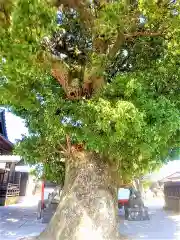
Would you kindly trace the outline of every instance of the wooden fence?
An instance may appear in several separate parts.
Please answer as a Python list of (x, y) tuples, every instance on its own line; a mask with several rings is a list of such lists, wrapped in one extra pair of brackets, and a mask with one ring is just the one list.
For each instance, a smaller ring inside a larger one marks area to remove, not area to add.
[(15, 198), (16, 200), (19, 195), (20, 191), (19, 184), (15, 184), (10, 183), (6, 184), (1, 184), (0, 187), (0, 205), (4, 205), (8, 202), (14, 202), (14, 200)]

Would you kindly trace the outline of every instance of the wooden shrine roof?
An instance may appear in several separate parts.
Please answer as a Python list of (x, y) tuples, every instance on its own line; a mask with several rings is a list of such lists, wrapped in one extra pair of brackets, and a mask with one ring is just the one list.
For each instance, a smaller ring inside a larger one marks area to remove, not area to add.
[(4, 137), (5, 136), (0, 135), (0, 155), (7, 155), (11, 154), (13, 149), (13, 145), (9, 140)]

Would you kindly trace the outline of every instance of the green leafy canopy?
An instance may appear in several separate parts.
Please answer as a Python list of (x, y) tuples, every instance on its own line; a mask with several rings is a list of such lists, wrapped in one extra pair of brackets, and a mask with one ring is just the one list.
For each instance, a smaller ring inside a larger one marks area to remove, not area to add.
[[(179, 146), (180, 134), (180, 84), (179, 80), (180, 72), (179, 64), (180, 46), (180, 1), (131, 0), (93, 1), (68, 0), (64, 1), (30, 0), (15, 0), (12, 5), (10, 1), (0, 1), (0, 31), (1, 35), (0, 48), (0, 103), (5, 106), (10, 107), (13, 112), (24, 119), (31, 135), (18, 144), (17, 151), (33, 164), (41, 161), (48, 166), (60, 166), (60, 159), (62, 155), (62, 146), (66, 146), (66, 135), (70, 136), (72, 144), (83, 143), (87, 150), (99, 153), (112, 164), (117, 164), (123, 176), (136, 177), (162, 164), (170, 148)], [(62, 69), (66, 69), (71, 85), (75, 88), (75, 79), (79, 87), (89, 82), (93, 85), (90, 97), (85, 95), (74, 100), (67, 98), (68, 94), (60, 83), (52, 76), (51, 69), (54, 62)], [(57, 25), (57, 5), (62, 14), (61, 24)], [(103, 84), (99, 83), (103, 80)]]

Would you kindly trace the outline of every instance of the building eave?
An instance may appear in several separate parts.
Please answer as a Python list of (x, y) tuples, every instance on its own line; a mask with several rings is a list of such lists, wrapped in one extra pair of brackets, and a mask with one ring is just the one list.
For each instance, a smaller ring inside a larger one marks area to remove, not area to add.
[(3, 142), (4, 141), (9, 147), (13, 148), (13, 146), (14, 146), (12, 142), (11, 142), (6, 138), (4, 136), (0, 135), (0, 140), (1, 138)]
[(20, 156), (12, 155), (0, 155), (0, 163), (6, 162), (10, 162), (17, 163), (21, 160), (21, 157)]

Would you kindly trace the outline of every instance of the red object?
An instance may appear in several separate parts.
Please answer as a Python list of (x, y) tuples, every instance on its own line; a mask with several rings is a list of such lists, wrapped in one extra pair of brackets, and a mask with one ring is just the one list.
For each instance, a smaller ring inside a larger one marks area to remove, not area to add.
[(42, 182), (41, 191), (41, 202), (42, 206), (41, 204), (42, 209), (44, 209), (44, 189), (45, 185), (43, 180)]
[(117, 201), (119, 202), (117, 203), (121, 203), (119, 204), (123, 205), (125, 204), (128, 203), (129, 199), (121, 199)]

